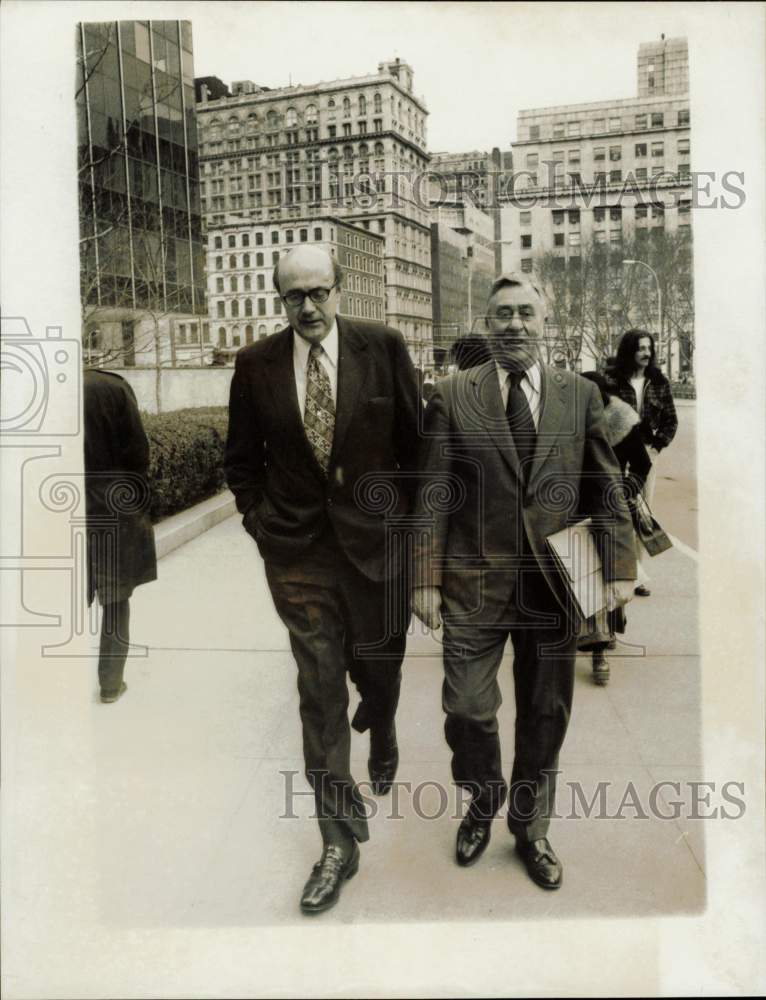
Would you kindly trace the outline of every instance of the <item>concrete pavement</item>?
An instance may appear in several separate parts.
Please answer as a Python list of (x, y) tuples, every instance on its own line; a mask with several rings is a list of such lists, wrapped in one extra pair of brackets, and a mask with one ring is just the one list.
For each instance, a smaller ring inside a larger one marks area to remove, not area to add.
[[(161, 560), (158, 581), (138, 589), (132, 602), (132, 641), (147, 650), (127, 662), (128, 695), (111, 707), (98, 704), (95, 658), (30, 664), (15, 693), (14, 758), (7, 761), (16, 828), (25, 835), (6, 880), (7, 898), (24, 899), (24, 919), (7, 934), (15, 965), (6, 969), (8, 996), (40, 995), (28, 984), (40, 981), (23, 961), (44, 946), (45, 975), (62, 996), (141, 995), (198, 995), (163, 951), (145, 971), (135, 955), (151, 953), (152, 930), (209, 934), (227, 928), (291, 929), (302, 935), (321, 927), (550, 919), (697, 915), (705, 906), (704, 820), (690, 818), (690, 781), (702, 780), (696, 562), (687, 549), (675, 549), (651, 561), (652, 597), (630, 603), (628, 633), (611, 660), (613, 680), (605, 690), (592, 686), (588, 656), (578, 659), (573, 718), (561, 758), (559, 795), (550, 837), (565, 866), (564, 886), (548, 894), (530, 882), (516, 856), (502, 818), (495, 821), (491, 844), (479, 864), (464, 871), (453, 860), (458, 808), (450, 777), (440, 701), (441, 665), (438, 639), (414, 627), (408, 645), (398, 722), (401, 755), (399, 795), (377, 800), (359, 874), (345, 887), (337, 908), (311, 921), (298, 913), (300, 891), (321, 848), (308, 794), (294, 800), (295, 819), (286, 818), (286, 783), (305, 793), (294, 667), (285, 632), (273, 608), (256, 548), (233, 515)], [(500, 718), (505, 770), (510, 771), (514, 712), (510, 656), (500, 669), (504, 700)], [(367, 737), (353, 734), (353, 773), (366, 779)], [(575, 785), (589, 802), (603, 782), (603, 813), (585, 818)], [(242, 970), (242, 991), (214, 995), (259, 995), (255, 979)], [(87, 971), (70, 963), (89, 940)], [(656, 511), (664, 521), (669, 496), (666, 492)], [(253, 970), (266, 959), (255, 948)], [(370, 994), (367, 979), (353, 995)], [(679, 798), (682, 815), (670, 817)]]

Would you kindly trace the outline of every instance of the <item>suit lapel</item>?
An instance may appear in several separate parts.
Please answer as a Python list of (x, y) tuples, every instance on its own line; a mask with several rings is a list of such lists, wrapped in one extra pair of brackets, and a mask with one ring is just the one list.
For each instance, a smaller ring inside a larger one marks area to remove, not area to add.
[(469, 401), (469, 405), (476, 404), (477, 412), (483, 426), (516, 477), (521, 478), (519, 458), (508, 425), (508, 421), (503, 406), (497, 369), (494, 360), (470, 370), (469, 382), (475, 395), (473, 400)]
[(309, 443), (301, 416), (296, 387), (293, 356), (293, 331), (288, 327), (275, 338), (266, 357), (267, 365), (267, 385), (272, 397), (274, 410), (278, 421), (303, 453), (307, 467), (311, 469), (324, 480), (324, 474)]
[(335, 425), (332, 454), (335, 458), (340, 452), (356, 406), (368, 374), (370, 365), (370, 359), (366, 341), (347, 320), (337, 316), (339, 340), (338, 381)]
[(558, 437), (563, 419), (567, 411), (567, 387), (564, 378), (555, 371), (541, 364), (542, 410), (536, 437), (535, 452), (528, 479), (529, 486), (542, 468)]

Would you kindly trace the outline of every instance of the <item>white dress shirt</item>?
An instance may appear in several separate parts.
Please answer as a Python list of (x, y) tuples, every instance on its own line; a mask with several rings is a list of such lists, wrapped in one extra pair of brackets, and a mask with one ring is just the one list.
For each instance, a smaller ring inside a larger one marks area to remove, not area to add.
[[(301, 417), (304, 418), (307, 384), (307, 371), (311, 344), (293, 330), (294, 347), (293, 354), (294, 373), (297, 395)], [(338, 360), (339, 348), (339, 340), (337, 324), (335, 321), (329, 332), (321, 342), (322, 351), (318, 357), (329, 377), (333, 403), (337, 406)]]
[[(542, 374), (539, 362), (534, 362), (530, 368), (526, 369), (520, 381), (520, 385), (526, 396), (530, 409), (536, 430), (539, 429), (539, 425), (542, 402)], [(496, 368), (500, 385), (503, 408), (506, 409), (510, 385), (509, 374), (508, 370), (496, 363)]]

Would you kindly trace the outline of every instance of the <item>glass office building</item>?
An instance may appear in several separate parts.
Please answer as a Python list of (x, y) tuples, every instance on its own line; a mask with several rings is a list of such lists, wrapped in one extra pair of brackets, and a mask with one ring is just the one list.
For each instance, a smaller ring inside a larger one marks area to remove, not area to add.
[[(78, 172), (80, 201), (81, 293), (86, 318), (95, 314), (117, 318), (129, 309), (136, 314), (202, 316), (206, 314), (205, 254), (201, 231), (197, 130), (195, 116), (192, 34), (189, 21), (123, 21), (77, 25)], [(171, 338), (174, 324), (165, 324)]]

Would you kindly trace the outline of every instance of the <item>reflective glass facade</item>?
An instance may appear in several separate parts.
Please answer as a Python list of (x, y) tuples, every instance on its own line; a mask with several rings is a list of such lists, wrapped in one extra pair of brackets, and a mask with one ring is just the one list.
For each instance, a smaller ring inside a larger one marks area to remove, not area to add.
[(206, 314), (205, 259), (201, 231), (197, 129), (195, 118), (193, 59), (191, 24), (186, 21), (123, 21), (77, 25), (78, 70), (77, 88), (82, 300), (86, 307), (120, 307), (166, 313)]

